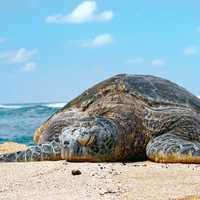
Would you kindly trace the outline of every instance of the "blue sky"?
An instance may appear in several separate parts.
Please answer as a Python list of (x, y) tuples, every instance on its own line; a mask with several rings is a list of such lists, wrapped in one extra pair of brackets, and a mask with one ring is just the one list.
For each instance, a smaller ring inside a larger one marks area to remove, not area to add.
[(140, 74), (151, 74), (167, 78), (180, 84), (196, 95), (200, 95), (199, 77), (200, 73), (200, 1), (194, 0), (170, 0), (166, 1), (154, 0), (127, 1), (105, 0), (92, 1), (68, 0), (8, 0), (0, 2), (0, 103), (46, 102), (51, 101), (68, 101), (89, 87), (98, 82), (115, 74), (121, 73)]

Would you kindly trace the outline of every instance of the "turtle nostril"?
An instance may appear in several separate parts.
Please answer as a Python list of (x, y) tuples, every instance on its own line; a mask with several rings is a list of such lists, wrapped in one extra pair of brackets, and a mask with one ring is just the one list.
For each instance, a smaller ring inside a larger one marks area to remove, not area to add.
[(69, 141), (64, 141), (64, 146), (67, 146), (71, 143)]

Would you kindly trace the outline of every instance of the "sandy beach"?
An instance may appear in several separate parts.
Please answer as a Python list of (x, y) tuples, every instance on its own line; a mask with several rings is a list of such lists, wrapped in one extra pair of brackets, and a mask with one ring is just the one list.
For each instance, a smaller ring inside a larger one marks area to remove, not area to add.
[[(123, 164), (124, 163), (69, 163), (65, 161), (50, 162), (13, 163), (0, 163), (0, 174), (1, 178), (0, 185), (0, 200), (28, 200), (36, 200), (53, 199), (60, 200), (97, 199), (126, 199), (130, 200), (155, 199), (179, 199), (177, 200), (185, 199), (189, 200), (194, 199), (200, 199), (200, 165), (176, 164), (162, 164), (154, 163), (149, 161)], [(75, 176), (71, 173), (73, 169), (79, 169), (81, 174)]]

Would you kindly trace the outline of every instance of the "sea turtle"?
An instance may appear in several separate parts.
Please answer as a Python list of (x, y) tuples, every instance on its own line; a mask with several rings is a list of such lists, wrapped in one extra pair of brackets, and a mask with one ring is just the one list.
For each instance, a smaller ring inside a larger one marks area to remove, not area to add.
[(30, 147), (25, 151), (21, 151), (14, 153), (0, 155), (0, 161), (28, 161), (57, 160), (64, 159), (68, 161), (87, 161), (92, 162), (115, 161), (132, 161), (148, 159), (157, 162), (172, 162), (195, 163), (200, 163), (200, 100), (189, 92), (176, 84), (162, 78), (148, 75), (133, 75), (121, 74), (110, 78), (92, 87), (70, 102), (47, 120), (41, 127), (37, 129), (34, 138), (36, 145)]

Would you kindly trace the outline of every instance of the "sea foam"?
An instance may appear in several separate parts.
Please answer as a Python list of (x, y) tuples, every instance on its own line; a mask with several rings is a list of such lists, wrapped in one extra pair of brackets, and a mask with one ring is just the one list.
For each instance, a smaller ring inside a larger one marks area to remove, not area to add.
[(5, 104), (0, 104), (0, 109), (16, 109), (27, 108), (31, 108), (37, 106), (41, 106), (51, 108), (61, 108), (65, 106), (67, 104), (65, 103), (49, 103), (45, 104), (20, 104), (22, 105), (15, 104), (17, 105), (12, 104), (12, 105), (7, 104), (3, 105)]
[(61, 108), (65, 106), (67, 104), (65, 103), (51, 103), (49, 104), (45, 104), (43, 105), (49, 107), (54, 108)]
[(23, 108), (25, 106), (17, 105), (1, 105), (0, 103), (0, 108), (11, 109), (16, 109)]

